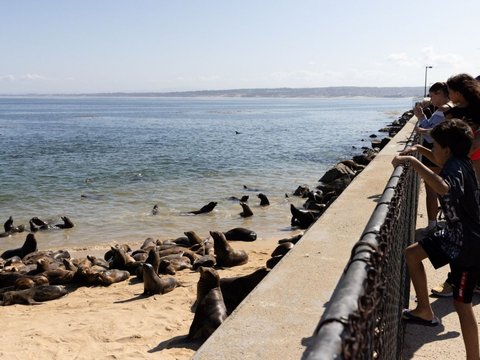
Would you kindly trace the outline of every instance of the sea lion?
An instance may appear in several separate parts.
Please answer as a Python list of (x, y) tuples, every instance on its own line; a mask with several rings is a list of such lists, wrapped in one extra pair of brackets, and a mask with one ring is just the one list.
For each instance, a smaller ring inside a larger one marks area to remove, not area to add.
[(155, 204), (152, 209), (152, 215), (157, 215), (158, 213), (158, 206), (159, 205)]
[(187, 231), (183, 233), (187, 236), (191, 245), (197, 244), (199, 245), (203, 245), (204, 241), (195, 231)]
[(225, 305), (227, 309), (227, 313), (231, 314), (235, 309), (262, 280), (269, 272), (269, 269), (263, 267), (250, 274), (243, 276), (220, 279), (220, 285)]
[(292, 216), (291, 225), (300, 227), (301, 229), (305, 229), (315, 222), (319, 215), (315, 212), (307, 210), (298, 209), (292, 204), (291, 203), (290, 208)]
[(130, 276), (130, 274), (128, 271), (115, 269), (109, 269), (111, 270), (106, 270), (96, 273), (95, 279), (95, 283), (103, 285), (108, 286), (114, 283), (116, 283), (127, 280)]
[(283, 258), (283, 255), (277, 255), (279, 256), (271, 257), (271, 258), (267, 260), (266, 265), (267, 268), (272, 269), (273, 269), (273, 267), (277, 265), (279, 261)]
[(212, 267), (216, 265), (216, 259), (215, 255), (211, 254), (207, 254), (200, 257), (195, 260), (192, 266), (192, 270), (196, 271), (197, 270), (201, 267)]
[(200, 278), (197, 284), (197, 299), (193, 307), (195, 308), (195, 315), (189, 330), (187, 338), (190, 340), (197, 339), (204, 341), (216, 330), (227, 317), (227, 310), (225, 305), (220, 287), (220, 278), (217, 272), (213, 269), (200, 267)]
[(230, 200), (242, 202), (247, 202), (249, 198), (249, 196), (247, 195), (245, 195), (240, 198), (233, 196), (227, 199)]
[(1, 303), (2, 306), (17, 304), (21, 304), (34, 305), (41, 304), (41, 302), (52, 300), (63, 296), (68, 293), (64, 286), (58, 285), (42, 285), (24, 290), (10, 291), (3, 293), (3, 300)]
[(20, 225), (16, 227), (13, 226), (13, 218), (11, 215), (4, 224), (4, 232), (0, 233), (0, 237), (6, 237), (11, 235), (15, 233), (22, 232), (25, 230), (25, 226), (24, 225)]
[(294, 244), (295, 244), (302, 238), (303, 234), (304, 233), (300, 233), (300, 234), (295, 235), (289, 238), (286, 238), (278, 240), (278, 244), (281, 244), (285, 242), (290, 242)]
[(239, 215), (245, 218), (246, 217), (254, 216), (253, 215), (253, 213), (250, 208), (246, 203), (240, 202), (240, 206), (241, 205), (243, 210)]
[(217, 231), (211, 231), (210, 233), (213, 238), (214, 242), (214, 248), (216, 257), (217, 265), (225, 267), (231, 267), (235, 266), (242, 265), (248, 262), (248, 256), (246, 252), (242, 250), (234, 250), (230, 245), (226, 239), (224, 233)]
[(282, 256), (289, 252), (294, 246), (295, 245), (291, 242), (284, 242), (280, 244), (274, 249), (274, 250), (271, 255), (271, 257), (276, 257), (274, 256), (282, 255)]
[(228, 230), (227, 232), (223, 232), (227, 240), (236, 241), (234, 240), (243, 241), (255, 241), (257, 238), (257, 234), (252, 230), (240, 227), (239, 227)]
[(185, 257), (186, 256), (181, 256), (181, 257), (169, 259), (161, 259), (158, 270), (159, 275), (160, 274), (166, 274), (175, 275), (177, 270), (178, 271), (185, 269), (192, 269), (192, 264), (189, 258)]
[(266, 206), (270, 205), (270, 203), (267, 197), (267, 196), (262, 193), (260, 193), (256, 196), (260, 199), (260, 206)]
[(186, 212), (189, 214), (199, 214), (211, 212), (217, 205), (217, 202), (209, 202), (208, 204), (204, 206), (199, 210), (192, 211)]
[(65, 229), (72, 228), (74, 227), (74, 223), (67, 217), (62, 215), (61, 219), (63, 220), (63, 224), (61, 223), (53, 225), (51, 225), (47, 222), (36, 217), (31, 218), (29, 222), (30, 226), (30, 230), (31, 232), (35, 232), (40, 230), (44, 230)]
[(246, 185), (243, 185), (244, 190), (248, 191), (252, 191), (256, 192), (260, 191), (259, 189), (255, 188), (251, 188)]
[(58, 268), (54, 270), (49, 270), (42, 273), (40, 274), (44, 276), (48, 279), (49, 284), (54, 285), (63, 285), (71, 283), (75, 276), (77, 272), (77, 271), (68, 270), (60, 268)]
[(155, 272), (151, 264), (145, 263), (142, 264), (143, 272), (144, 290), (143, 295), (165, 294), (171, 291), (180, 284), (178, 282), (174, 277), (166, 277), (160, 278)]
[(3, 259), (7, 259), (14, 256), (18, 256), (22, 258), (31, 253), (37, 250), (37, 241), (34, 235), (35, 234), (29, 233), (27, 236), (25, 241), (22, 247), (14, 249), (8, 250), (7, 250), (0, 255)]

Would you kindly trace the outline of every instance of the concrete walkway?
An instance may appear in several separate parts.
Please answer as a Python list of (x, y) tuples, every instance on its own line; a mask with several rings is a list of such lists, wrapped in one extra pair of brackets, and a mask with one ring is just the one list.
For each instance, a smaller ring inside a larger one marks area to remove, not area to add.
[(415, 121), (411, 120), (397, 136), (380, 152), (372, 163), (361, 173), (313, 226), (306, 233), (301, 240), (232, 314), (203, 345), (195, 354), (194, 359), (227, 359), (231, 360), (264, 359), (300, 359), (314, 331), (349, 258), (352, 247), (359, 239), (393, 171), (391, 161), (394, 155), (403, 149), (413, 129)]
[[(465, 351), (458, 317), (454, 309), (452, 298), (439, 298), (431, 297), (431, 301), (433, 309), (437, 317), (441, 319), (442, 325), (434, 328), (426, 327), (418, 325), (407, 325), (406, 330), (404, 348), (404, 359), (446, 359), (450, 360), (465, 359)], [(449, 270), (448, 266), (435, 271), (428, 260), (424, 260), (424, 265), (427, 272), (427, 280), (430, 288), (444, 281)], [(427, 217), (425, 205), (425, 196), (423, 183), (419, 197), (419, 203), (417, 219), (417, 228), (424, 228), (427, 224)], [(474, 295), (473, 303), (477, 324), (480, 320), (480, 306), (476, 306), (480, 301), (480, 295)], [(412, 285), (411, 289), (410, 308), (415, 307), (415, 294)]]

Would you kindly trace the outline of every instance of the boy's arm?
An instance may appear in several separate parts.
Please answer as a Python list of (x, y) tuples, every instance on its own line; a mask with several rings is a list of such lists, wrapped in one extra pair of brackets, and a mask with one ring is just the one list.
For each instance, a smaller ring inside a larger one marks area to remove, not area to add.
[(436, 174), (417, 159), (411, 156), (396, 155), (392, 161), (394, 167), (405, 164), (407, 161), (411, 164), (413, 168), (419, 175), (438, 195), (443, 196), (449, 191), (449, 187), (443, 178)]
[(401, 152), (400, 151), (400, 155), (408, 155), (417, 151), (423, 156), (424, 156), (432, 162), (438, 165), (435, 159), (431, 150), (421, 145), (415, 145), (413, 146), (408, 148)]

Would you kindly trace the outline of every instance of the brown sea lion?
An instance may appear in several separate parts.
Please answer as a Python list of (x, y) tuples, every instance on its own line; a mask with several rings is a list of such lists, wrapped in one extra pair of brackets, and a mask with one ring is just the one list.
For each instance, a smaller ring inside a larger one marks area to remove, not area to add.
[(267, 196), (262, 193), (260, 193), (256, 196), (260, 199), (260, 206), (266, 206), (270, 205), (270, 203), (267, 197)]
[(220, 279), (218, 273), (213, 269), (200, 267), (200, 278), (197, 284), (197, 299), (195, 307), (195, 315), (189, 330), (187, 338), (190, 340), (197, 339), (203, 341), (207, 339), (221, 324), (227, 318), (227, 311), (220, 288)]
[(257, 239), (257, 235), (255, 231), (248, 229), (240, 227), (239, 227), (226, 231), (228, 232), (224, 232), (224, 234), (227, 240), (232, 241), (254, 241)]
[(58, 285), (40, 285), (40, 286), (27, 289), (23, 290), (11, 291), (3, 293), (3, 300), (0, 304), (4, 306), (8, 305), (19, 304), (36, 305), (42, 302), (51, 300), (56, 299), (68, 293), (64, 286)]
[(302, 238), (303, 234), (304, 233), (300, 233), (300, 234), (292, 236), (293, 237), (287, 238), (286, 238), (278, 240), (278, 244), (281, 244), (285, 242), (290, 242), (294, 244), (295, 244)]
[(209, 254), (201, 256), (197, 259), (196, 259), (192, 265), (192, 270), (198, 270), (200, 266), (201, 267), (212, 267), (216, 265), (216, 258), (214, 254)]
[(151, 264), (146, 263), (142, 264), (143, 270), (144, 291), (143, 295), (164, 294), (169, 292), (179, 285), (178, 281), (173, 277), (166, 277), (160, 278), (155, 272)]
[(189, 214), (199, 214), (211, 212), (216, 206), (217, 204), (217, 202), (209, 202), (208, 204), (204, 206), (199, 210), (192, 211), (186, 212)]
[(210, 233), (213, 238), (214, 242), (214, 247), (216, 258), (217, 266), (230, 267), (242, 265), (248, 262), (248, 256), (246, 252), (242, 250), (234, 250), (230, 245), (226, 239), (224, 233), (217, 231), (211, 231)]
[(169, 259), (161, 259), (158, 270), (159, 275), (160, 274), (164, 274), (175, 275), (177, 271), (179, 271), (185, 269), (192, 269), (192, 264), (189, 258), (185, 257), (186, 256), (181, 256), (181, 257)]
[(272, 269), (273, 269), (273, 267), (277, 265), (280, 260), (282, 260), (284, 256), (282, 255), (277, 255), (279, 256), (271, 257), (271, 258), (267, 260), (266, 265), (267, 268)]
[(242, 205), (242, 210), (243, 210), (239, 215), (242, 217), (248, 217), (253, 216), (253, 213), (249, 206), (246, 203), (240, 202), (241, 207)]
[(227, 311), (230, 315), (235, 309), (262, 280), (269, 272), (269, 269), (263, 267), (250, 274), (243, 276), (220, 279), (220, 286)]
[(22, 247), (10, 250), (8, 250), (1, 254), (0, 257), (7, 259), (14, 256), (18, 256), (22, 258), (31, 253), (37, 250), (37, 241), (34, 235), (35, 234), (29, 233), (27, 236), (25, 241)]
[(46, 271), (40, 274), (46, 277), (51, 285), (63, 285), (71, 283), (73, 279), (76, 274), (76, 271), (73, 271), (60, 268), (56, 268), (58, 269)]
[(203, 245), (204, 241), (195, 231), (187, 231), (183, 233), (187, 236), (187, 237), (189, 240), (191, 245), (197, 244), (199, 245)]
[(130, 274), (128, 271), (115, 269), (110, 269), (112, 270), (106, 270), (96, 273), (95, 279), (95, 283), (103, 285), (108, 286), (114, 283), (116, 283), (127, 280), (130, 276)]

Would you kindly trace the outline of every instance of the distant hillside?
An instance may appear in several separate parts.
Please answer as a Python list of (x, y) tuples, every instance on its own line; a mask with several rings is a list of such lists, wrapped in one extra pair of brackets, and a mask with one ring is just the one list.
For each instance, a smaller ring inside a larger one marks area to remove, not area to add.
[(253, 98), (257, 97), (278, 98), (305, 98), (328, 97), (356, 97), (360, 96), (369, 97), (419, 97), (423, 96), (424, 87), (355, 87), (332, 87), (310, 88), (283, 88), (261, 89), (242, 89), (220, 90), (208, 90), (177, 92), (147, 92), (125, 93), (121, 92), (113, 93), (81, 94), (88, 96), (131, 96), (154, 97), (244, 97)]

